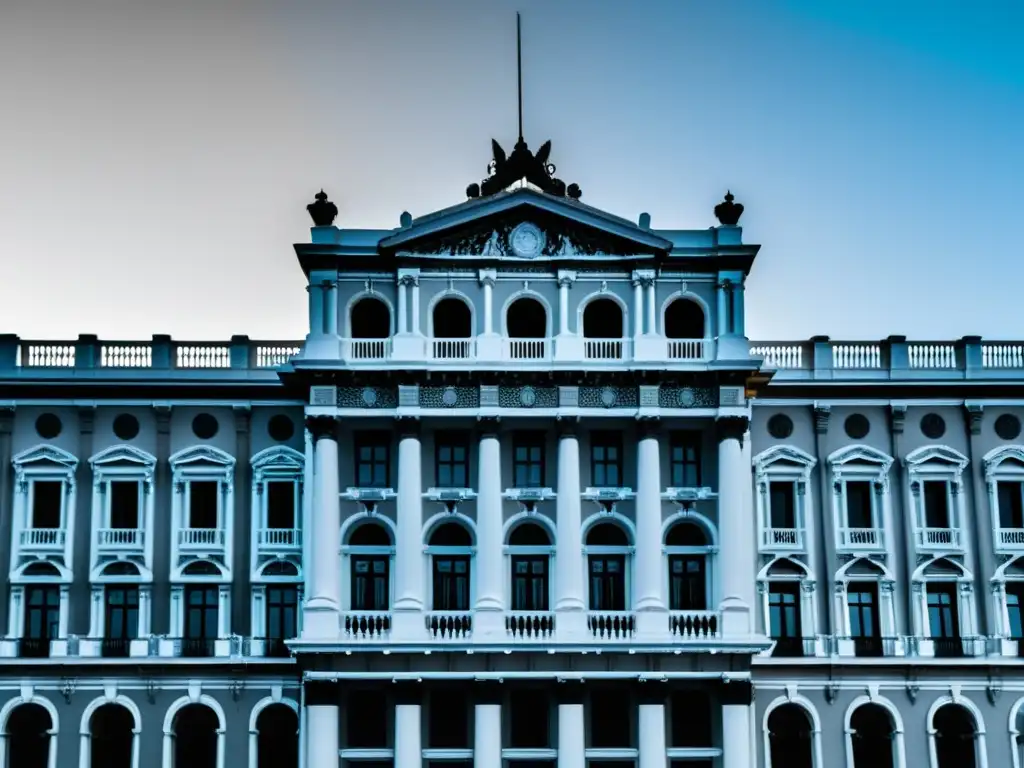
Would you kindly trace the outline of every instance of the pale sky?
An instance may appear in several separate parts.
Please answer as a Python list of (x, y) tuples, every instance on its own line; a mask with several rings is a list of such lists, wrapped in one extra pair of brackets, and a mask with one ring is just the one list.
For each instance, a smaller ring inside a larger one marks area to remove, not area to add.
[(0, 319), (0, 330), (31, 338), (71, 338), (87, 332), (109, 339), (137, 339), (164, 332), (182, 339), (223, 339), (240, 332), (257, 339), (299, 339), (306, 333), (306, 293), (291, 244), (309, 239), (306, 203), (323, 186), (338, 205), (340, 227), (394, 227), (403, 209), (418, 215), (462, 201), (466, 185), (484, 176), (491, 136), (510, 149), (515, 139), (515, 10), (523, 11), (526, 138), (534, 148), (550, 137), (559, 177), (582, 185), (585, 202), (632, 219), (647, 210), (656, 228), (703, 228), (715, 224), (712, 209), (729, 187), (746, 207), (744, 239), (763, 246), (747, 286), (748, 335), (762, 340), (807, 337), (948, 339), (968, 334), (1024, 339), (1019, 310), (1022, 283), (1019, 180), (1024, 176), (1024, 4), (1016, 0), (772, 0), (599, 2), (595, 0), (301, 0), (175, 0), (0, 0)]

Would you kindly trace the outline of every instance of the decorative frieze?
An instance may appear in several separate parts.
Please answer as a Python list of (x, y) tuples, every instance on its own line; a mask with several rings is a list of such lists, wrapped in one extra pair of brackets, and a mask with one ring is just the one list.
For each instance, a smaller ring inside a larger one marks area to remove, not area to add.
[(344, 408), (393, 409), (400, 403), (397, 391), (392, 387), (384, 387), (366, 386), (364, 387), (342, 387), (338, 389), (338, 406)]
[(440, 387), (433, 386), (429, 387), (420, 387), (419, 392), (419, 407), (426, 408), (473, 408), (480, 407), (480, 392), (478, 387), (458, 386), (450, 386)]
[(634, 408), (639, 406), (638, 391), (636, 387), (624, 387), (606, 386), (602, 387), (579, 387), (579, 408), (610, 408), (616, 407)]
[(523, 386), (519, 387), (507, 386), (502, 386), (498, 388), (498, 398), (497, 405), (502, 408), (556, 408), (559, 404), (559, 390), (555, 387), (545, 387)]
[(658, 406), (665, 408), (714, 408), (718, 406), (715, 390), (709, 387), (667, 387), (663, 386), (658, 389)]

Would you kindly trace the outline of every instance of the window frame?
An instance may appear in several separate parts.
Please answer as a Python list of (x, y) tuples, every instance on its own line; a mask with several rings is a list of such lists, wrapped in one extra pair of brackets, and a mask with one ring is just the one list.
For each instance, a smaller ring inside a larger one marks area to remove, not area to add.
[[(547, 477), (547, 452), (546, 447), (547, 434), (541, 430), (514, 430), (512, 437), (512, 488), (519, 489), (538, 489), (547, 487), (546, 483)], [(528, 475), (531, 467), (537, 467), (539, 475), (539, 482), (522, 484), (517, 481), (520, 467), (525, 467)], [(529, 459), (521, 462), (518, 458), (518, 453), (521, 448), (531, 451), (535, 449), (539, 450), (539, 459), (535, 462)]]
[[(381, 430), (362, 429), (354, 432), (352, 437), (353, 455), (353, 487), (360, 488), (389, 489), (393, 487), (391, 481), (392, 445), (393, 441), (391, 433)], [(377, 477), (377, 468), (382, 466), (384, 475), (383, 483), (362, 484), (360, 480), (360, 469), (364, 466), (370, 466), (372, 479)], [(360, 455), (362, 448), (370, 448), (375, 457), (366, 462), (361, 459)], [(384, 456), (381, 462), (375, 456), (376, 449), (383, 449)]]
[[(627, 488), (624, 472), (624, 442), (622, 433), (606, 429), (590, 430), (588, 443), (590, 466), (590, 486), (597, 488)], [(597, 482), (599, 466), (603, 467), (605, 476), (601, 479), (607, 480), (607, 467), (613, 466), (618, 478), (618, 483)], [(607, 458), (598, 459), (595, 452), (599, 449), (607, 450), (614, 447), (617, 457), (610, 462)]]
[[(670, 433), (668, 450), (670, 487), (675, 488), (701, 488), (703, 481), (703, 434), (700, 430), (686, 429), (674, 430)], [(683, 482), (677, 482), (676, 475), (677, 466), (681, 469), (681, 479), (685, 480), (687, 467), (694, 467), (695, 482), (691, 483)], [(693, 448), (695, 455), (693, 461), (686, 461), (687, 448)], [(677, 449), (682, 449), (683, 455), (682, 461), (676, 461), (675, 456)]]
[[(808, 542), (813, 539), (814, 502), (809, 475), (818, 462), (816, 458), (793, 446), (780, 444), (766, 450), (753, 458), (756, 491), (755, 500), (759, 552), (766, 554), (789, 554), (806, 552)], [(796, 526), (793, 536), (775, 534), (772, 526), (770, 486), (774, 482), (794, 482), (794, 511)]]
[[(434, 435), (434, 462), (435, 488), (445, 490), (470, 489), (472, 480), (471, 443), (469, 432), (462, 430), (453, 430), (445, 432), (436, 431)], [(442, 466), (447, 466), (454, 477), (454, 468), (464, 464), (465, 483), (460, 485), (456, 483), (447, 484), (441, 483)], [(454, 459), (441, 462), (441, 452), (445, 449), (463, 448), (465, 452), (465, 462), (459, 462)]]
[[(856, 444), (835, 451), (828, 458), (832, 488), (831, 499), (836, 551), (845, 554), (888, 553), (891, 513), (891, 486), (889, 477), (894, 461), (891, 456), (868, 446)], [(851, 527), (849, 516), (849, 496), (847, 486), (849, 482), (870, 482), (870, 496), (871, 527), (867, 529)]]

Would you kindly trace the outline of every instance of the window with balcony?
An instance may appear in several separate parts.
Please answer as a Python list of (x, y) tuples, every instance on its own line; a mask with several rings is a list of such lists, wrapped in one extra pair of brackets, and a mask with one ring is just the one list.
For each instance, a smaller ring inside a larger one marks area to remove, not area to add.
[(24, 586), (24, 629), (20, 645), (20, 656), (30, 658), (44, 658), (50, 656), (50, 641), (59, 638), (60, 614), (60, 586), (49, 584), (36, 584)]
[(60, 481), (49, 481), (37, 480), (32, 483), (31, 492), (31, 528), (36, 529), (57, 529), (62, 527), (63, 521), (63, 511), (64, 483)]
[(962, 473), (968, 462), (967, 458), (958, 452), (943, 446), (927, 446), (911, 452), (905, 460), (910, 487), (917, 549), (927, 551), (963, 551), (964, 543), (960, 528), (965, 514), (962, 487)]
[(549, 568), (551, 543), (547, 533), (539, 524), (524, 523), (517, 526), (509, 536), (512, 587), (511, 604), (513, 611), (532, 612), (545, 612), (549, 610)]
[(664, 335), (669, 341), (668, 348), (668, 359), (701, 359), (704, 355), (702, 343), (706, 336), (704, 311), (696, 301), (681, 296), (673, 300), (664, 310)]
[(266, 589), (266, 616), (265, 620), (267, 645), (266, 656), (287, 657), (290, 653), (284, 641), (297, 637), (298, 595), (298, 587), (287, 585), (268, 585)]
[(296, 513), (298, 490), (296, 482), (289, 480), (276, 480), (266, 483), (267, 499), (267, 528), (277, 530), (292, 530), (298, 527), (297, 524)]
[(701, 462), (701, 433), (696, 431), (680, 431), (672, 434), (670, 444), (670, 465), (671, 487), (678, 488), (700, 488), (702, 483)]
[(709, 601), (708, 556), (709, 544), (704, 533), (698, 526), (688, 523), (677, 523), (668, 531), (665, 542), (668, 553), (670, 611), (706, 611)]
[(138, 637), (139, 615), (139, 587), (130, 585), (107, 585), (104, 591), (104, 624), (105, 630), (101, 650), (104, 657), (128, 657), (130, 650), (130, 642)]
[[(285, 564), (301, 579), (301, 563), (303, 515), (303, 478), (305, 459), (303, 454), (286, 446), (276, 445), (261, 451), (252, 457), (252, 530), (250, 560), (250, 578), (255, 583), (264, 582), (272, 569)], [(253, 617), (262, 614), (262, 608), (253, 605)], [(220, 515), (227, 523), (230, 519), (230, 509)]]
[[(213, 559), (224, 567), (223, 577), (230, 580), (233, 544), (234, 478), (235, 459), (225, 452), (208, 445), (197, 445), (175, 453), (169, 458), (173, 483), (172, 509), (171, 576), (174, 580), (196, 554)], [(266, 480), (260, 456), (280, 449), (274, 448), (253, 457), (252, 465), (254, 470), (253, 529), (264, 530), (266, 493), (260, 493), (259, 484)], [(260, 552), (261, 544), (258, 538), (253, 543), (254, 557)]]
[(435, 304), (431, 314), (432, 328), (431, 351), (433, 359), (467, 359), (472, 357), (473, 318), (470, 306), (462, 297), (450, 296), (440, 300)]
[(219, 587), (215, 585), (191, 584), (184, 587), (185, 622), (182, 649), (182, 656), (203, 657), (213, 656), (215, 651), (215, 642), (218, 636), (219, 596)]
[(356, 488), (376, 488), (385, 489), (391, 487), (390, 472), (390, 457), (391, 437), (390, 433), (379, 431), (356, 432), (354, 439), (354, 458), (355, 462), (354, 473)]
[(444, 523), (435, 529), (429, 540), (432, 564), (432, 603), (434, 611), (453, 612), (464, 612), (470, 610), (471, 600), (471, 552), (472, 542), (468, 529), (457, 523)]
[(889, 474), (893, 461), (890, 456), (867, 446), (853, 444), (829, 455), (828, 461), (832, 477), (832, 505), (836, 530), (836, 547), (839, 552), (853, 554), (864, 552), (886, 552), (885, 529), (886, 512), (889, 502)]
[(1005, 584), (1006, 604), (1009, 638), (1019, 640), (1024, 639), (1024, 595), (1024, 581), (1010, 581)]
[(847, 539), (848, 543), (871, 543), (871, 535), (878, 525), (874, 511), (874, 494), (872, 482), (866, 481), (847, 481), (845, 485), (846, 505), (846, 526), (849, 532)]
[(220, 483), (216, 481), (204, 481), (194, 480), (188, 484), (188, 512), (187, 519), (188, 527), (192, 529), (215, 529), (219, 527), (219, 493)]
[(769, 584), (768, 595), (770, 637), (776, 641), (774, 656), (805, 656), (802, 632), (800, 591), (800, 583), (782, 582)]
[(619, 525), (609, 522), (594, 524), (587, 533), (586, 541), (589, 581), (589, 605), (591, 611), (604, 612), (622, 612), (627, 610), (628, 598), (627, 562), (629, 542), (626, 532)]
[(883, 656), (880, 633), (879, 616), (878, 584), (869, 582), (850, 582), (847, 586), (847, 599), (849, 614), (850, 635), (854, 645), (855, 655), (860, 656)]
[(513, 487), (519, 489), (545, 487), (545, 433), (539, 432), (516, 431), (513, 436)]
[(441, 488), (469, 488), (469, 438), (465, 432), (439, 432), (435, 438), (435, 457), (436, 487)]
[(1001, 481), (997, 483), (998, 491), (998, 514), (999, 524), (1002, 529), (1024, 529), (1024, 483), (1017, 481)]
[(928, 583), (926, 590), (926, 596), (928, 615), (929, 637), (934, 641), (935, 656), (963, 656), (963, 646), (960, 635), (960, 624), (956, 583)]
[(936, 529), (947, 529), (952, 527), (951, 522), (949, 498), (949, 487), (946, 481), (927, 481), (922, 484), (923, 500), (925, 515), (925, 527)]
[(390, 582), (391, 540), (387, 530), (381, 525), (373, 522), (360, 525), (349, 537), (350, 558), (350, 606), (353, 611), (383, 612), (389, 610)]
[(816, 463), (815, 458), (794, 447), (778, 444), (758, 455), (753, 459), (757, 492), (755, 498), (760, 536), (760, 549), (764, 552), (786, 552), (803, 550), (805, 546), (805, 523), (812, 518), (811, 501), (808, 490), (810, 473)]
[(110, 482), (110, 495), (109, 528), (123, 530), (132, 530), (140, 528), (140, 507), (142, 484), (136, 480), (122, 480)]
[[(352, 305), (350, 313), (350, 337), (354, 340), (385, 340), (391, 335), (391, 317), (389, 308), (385, 302), (375, 297), (365, 296)], [(356, 357), (370, 357), (370, 355), (356, 355)]]
[(582, 318), (585, 358), (596, 360), (610, 360), (622, 358), (624, 353), (625, 321), (622, 308), (615, 300), (608, 298), (595, 298), (588, 302), (583, 310)]
[(548, 354), (548, 345), (547, 338), (551, 335), (546, 310), (543, 304), (535, 298), (522, 296), (509, 305), (506, 315), (506, 327), (505, 331), (508, 353), (507, 357), (513, 360), (536, 360), (545, 359)]
[(1018, 553), (1024, 551), (1024, 451), (1018, 446), (1011, 445), (998, 448), (985, 455), (983, 463), (991, 512), (996, 552), (1007, 553)]
[(624, 486), (623, 471), (622, 440), (622, 432), (596, 431), (591, 433), (590, 445), (591, 463), (591, 484), (597, 488), (619, 488)]

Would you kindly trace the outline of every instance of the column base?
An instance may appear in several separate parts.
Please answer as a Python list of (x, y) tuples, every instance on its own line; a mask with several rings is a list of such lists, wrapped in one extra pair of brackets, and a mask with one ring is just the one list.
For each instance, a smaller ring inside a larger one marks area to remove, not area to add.
[(584, 643), (593, 639), (587, 627), (587, 613), (583, 611), (556, 611), (556, 638), (559, 643)]
[(391, 623), (390, 640), (395, 643), (413, 643), (424, 642), (427, 638), (424, 613), (419, 610), (393, 610), (391, 614)]

